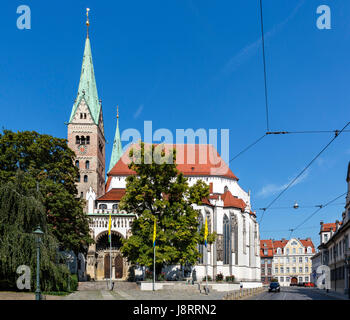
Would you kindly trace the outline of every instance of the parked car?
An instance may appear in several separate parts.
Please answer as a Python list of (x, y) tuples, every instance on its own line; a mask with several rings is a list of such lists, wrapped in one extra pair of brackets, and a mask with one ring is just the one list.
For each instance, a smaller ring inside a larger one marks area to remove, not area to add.
[(280, 284), (277, 282), (271, 282), (269, 286), (269, 292), (275, 291), (276, 292), (280, 292)]
[(315, 287), (315, 284), (311, 282), (305, 282), (304, 285), (304, 287)]

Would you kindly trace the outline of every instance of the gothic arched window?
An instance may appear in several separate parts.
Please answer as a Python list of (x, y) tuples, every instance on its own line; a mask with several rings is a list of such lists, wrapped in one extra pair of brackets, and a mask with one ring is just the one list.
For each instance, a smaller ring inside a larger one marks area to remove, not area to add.
[(223, 263), (225, 264), (229, 264), (230, 262), (230, 241), (231, 237), (230, 232), (230, 223), (228, 218), (227, 215), (224, 215), (223, 222), (223, 248), (224, 252)]
[(88, 176), (86, 174), (84, 177), (84, 182), (87, 183), (88, 181)]
[(228, 190), (228, 187), (226, 185), (224, 188), (224, 192), (225, 194)]
[(76, 160), (75, 164), (77, 168), (78, 167), (79, 169), (79, 160)]
[(89, 145), (90, 143), (90, 136), (87, 136), (86, 139), (86, 144)]
[(247, 252), (247, 243), (246, 228), (246, 219), (247, 218), (243, 217), (243, 253), (246, 254)]
[(81, 136), (81, 140), (80, 143), (81, 145), (85, 145), (85, 137), (83, 136)]
[(234, 214), (232, 215), (231, 216), (231, 230), (232, 240), (231, 244), (232, 252), (235, 253), (235, 260), (234, 264), (238, 265), (238, 222), (237, 218)]
[(90, 169), (90, 162), (87, 160), (85, 164), (85, 169)]
[(80, 144), (80, 137), (78, 136), (76, 136), (76, 144)]

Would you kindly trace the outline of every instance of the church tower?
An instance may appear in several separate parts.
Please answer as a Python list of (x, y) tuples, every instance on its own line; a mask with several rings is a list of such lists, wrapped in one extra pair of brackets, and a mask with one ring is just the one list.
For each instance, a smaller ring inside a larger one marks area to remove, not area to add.
[(97, 198), (104, 194), (105, 182), (105, 141), (103, 120), (102, 107), (102, 103), (98, 96), (91, 50), (91, 46), (89, 36), (89, 9), (87, 9), (87, 37), (85, 42), (85, 46), (78, 93), (72, 109), (68, 125), (68, 145), (76, 154), (76, 158), (75, 165), (79, 168), (80, 174), (77, 184), (78, 193), (79, 197), (86, 199), (87, 193), (91, 187), (95, 193)]

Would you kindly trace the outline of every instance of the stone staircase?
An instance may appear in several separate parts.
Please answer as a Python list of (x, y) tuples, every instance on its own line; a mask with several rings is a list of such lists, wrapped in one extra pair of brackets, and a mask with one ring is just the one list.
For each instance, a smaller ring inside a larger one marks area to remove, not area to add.
[[(78, 285), (78, 291), (94, 291), (105, 290), (109, 290), (109, 280), (102, 280), (104, 281), (99, 281), (79, 282)], [(134, 282), (112, 280), (113, 283), (114, 281), (114, 290), (127, 290), (138, 289), (138, 285)]]

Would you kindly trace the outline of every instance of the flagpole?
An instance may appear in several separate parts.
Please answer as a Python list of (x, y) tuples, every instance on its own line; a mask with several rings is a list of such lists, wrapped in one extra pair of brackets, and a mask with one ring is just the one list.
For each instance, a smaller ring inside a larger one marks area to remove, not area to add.
[(155, 246), (154, 244), (154, 251), (153, 249), (154, 253), (153, 270), (154, 268), (153, 273), (153, 291), (155, 291), (155, 249), (156, 251)]
[(207, 218), (206, 216), (205, 223), (204, 240), (205, 247), (206, 249), (206, 257), (205, 262), (206, 262), (205, 266), (206, 274), (206, 286), (205, 291), (207, 295), (208, 293), (208, 250), (207, 245), (208, 227)]
[(155, 266), (155, 254), (156, 250), (155, 248), (156, 232), (156, 220), (154, 217), (154, 222), (153, 239), (153, 249), (154, 247), (153, 254), (154, 255), (153, 262), (153, 284), (152, 288), (153, 286), (153, 291), (155, 291), (155, 271), (156, 273)]
[(207, 295), (208, 293), (208, 252), (207, 245), (205, 246), (206, 248), (206, 291), (205, 289)]
[(110, 233), (110, 290), (112, 290), (112, 236)]

